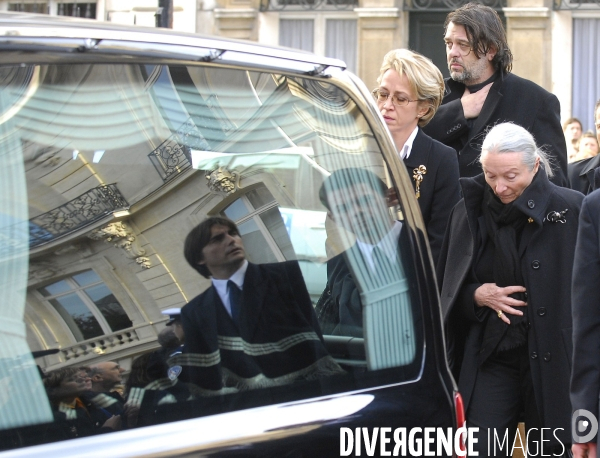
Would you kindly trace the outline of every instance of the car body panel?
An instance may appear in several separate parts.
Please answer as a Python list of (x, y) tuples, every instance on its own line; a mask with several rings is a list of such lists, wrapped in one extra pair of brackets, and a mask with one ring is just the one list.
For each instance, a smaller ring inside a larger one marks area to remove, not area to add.
[[(332, 171), (355, 164), (379, 171), (401, 202), (393, 208), (395, 218), (403, 223), (411, 247), (402, 255), (410, 269), (413, 319), (414, 361), (377, 367), (373, 359), (391, 357), (380, 348), (373, 349), (375, 335), (362, 339), (324, 335), (325, 347), (351, 375), (298, 385), (270, 388), (234, 397), (211, 398), (155, 407), (147, 426), (54, 443), (53, 424), (27, 425), (0, 431), (1, 456), (291, 456), (327, 456), (340, 453), (342, 428), (372, 428), (456, 427), (454, 396), (456, 388), (446, 362), (439, 297), (423, 223), (410, 179), (366, 85), (339, 61), (292, 50), (162, 30), (123, 27), (105, 23), (6, 13), (0, 15), (0, 66), (15, 81), (26, 81), (22, 88), (8, 85), (11, 98), (1, 116), (6, 143), (14, 132), (22, 147), (13, 146), (17, 164), (27, 182), (23, 195), (29, 193), (27, 234), (18, 233), (18, 244), (30, 236), (30, 279), (24, 279), (25, 267), (21, 262), (14, 269), (16, 281), (2, 277), (3, 284), (14, 284), (16, 302), (26, 297), (25, 319), (30, 347), (37, 351), (55, 341), (61, 349), (60, 357), (44, 356), (44, 369), (50, 370), (135, 355), (155, 349), (161, 310), (170, 306), (168, 300), (187, 301), (207, 287), (174, 250), (169, 230), (159, 229), (169, 219), (178, 222), (172, 227), (173, 237), (182, 237), (183, 225), (197, 223), (210, 207), (210, 214), (233, 215), (242, 201), (250, 210), (261, 198), (263, 226), (278, 208), (283, 222), (321, 215), (324, 222), (293, 226), (302, 233), (295, 242), (288, 227), (295, 258), (306, 263), (303, 271), (314, 303), (320, 295), (329, 254), (322, 251), (303, 259), (312, 247), (299, 238), (310, 239), (330, 224), (318, 202), (303, 200)], [(80, 297), (86, 289), (77, 285), (77, 275), (96, 272), (114, 293), (135, 326), (111, 333), (111, 322), (91, 306), (106, 338), (80, 335), (59, 301), (66, 301), (59, 291), (67, 282)], [(80, 223), (54, 231), (44, 218), (59, 213), (73, 216), (65, 208), (86, 199), (94, 204), (108, 193), (112, 205)], [(162, 145), (180, 147), (179, 164), (172, 169), (156, 159)], [(275, 237), (268, 242), (279, 262), (289, 258)], [(214, 185), (212, 172), (238, 170), (237, 184), (231, 175)], [(24, 354), (15, 367), (34, 367), (32, 358)], [(207, 105), (214, 119), (201, 123)], [(237, 221), (240, 227), (254, 218), (251, 214)], [(153, 283), (160, 268), (162, 283)], [(215, 187), (198, 191), (207, 181)], [(50, 323), (62, 324), (56, 334)], [(159, 306), (144, 307), (144, 299)], [(199, 201), (194, 193), (207, 193)], [(149, 155), (145, 143), (155, 148)], [(121, 228), (112, 234), (106, 227)]]

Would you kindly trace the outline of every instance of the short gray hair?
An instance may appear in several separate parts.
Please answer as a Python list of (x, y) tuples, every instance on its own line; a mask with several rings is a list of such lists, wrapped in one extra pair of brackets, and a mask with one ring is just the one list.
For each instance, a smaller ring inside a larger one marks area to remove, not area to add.
[(490, 153), (507, 153), (518, 152), (522, 153), (522, 162), (532, 171), (538, 157), (546, 172), (549, 177), (554, 176), (548, 155), (543, 149), (537, 146), (534, 138), (531, 133), (524, 128), (514, 123), (507, 122), (498, 124), (489, 130), (483, 142), (479, 159), (481, 163), (481, 157), (485, 152)]

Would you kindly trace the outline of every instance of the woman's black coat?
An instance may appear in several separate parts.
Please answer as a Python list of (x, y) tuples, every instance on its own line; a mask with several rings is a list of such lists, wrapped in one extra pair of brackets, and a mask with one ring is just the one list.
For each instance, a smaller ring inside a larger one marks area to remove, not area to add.
[[(579, 214), (583, 197), (581, 193), (552, 184), (541, 167), (536, 179), (514, 203), (529, 218), (521, 236), (530, 240), (519, 254), (527, 293), (526, 315), (529, 323), (528, 345), (535, 396), (543, 426), (547, 428), (564, 428), (556, 435), (565, 444), (570, 443), (571, 405), (569, 399), (569, 381), (572, 357), (571, 280)], [(464, 284), (472, 266), (473, 256), (477, 251), (473, 244), (481, 213), (481, 203), (486, 184), (483, 174), (473, 178), (462, 178), (463, 198), (453, 210), (442, 248), (438, 265), (438, 279), (441, 286), (441, 301), (448, 347), (449, 360), (467, 409), (478, 372), (477, 359), (485, 317), (491, 313), (490, 319), (498, 319), (492, 310), (487, 309), (480, 320), (476, 315), (473, 294), (476, 286)], [(565, 212), (563, 218), (547, 217), (552, 212)]]

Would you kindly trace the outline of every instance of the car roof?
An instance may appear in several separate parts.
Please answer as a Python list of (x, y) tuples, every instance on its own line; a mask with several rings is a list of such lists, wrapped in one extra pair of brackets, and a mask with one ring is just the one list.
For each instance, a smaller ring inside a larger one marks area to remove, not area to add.
[(212, 54), (217, 57), (225, 51), (242, 53), (313, 64), (322, 67), (337, 67), (345, 70), (346, 64), (338, 59), (323, 57), (312, 53), (294, 49), (260, 44), (248, 41), (177, 31), (170, 29), (118, 24), (95, 20), (38, 14), (7, 12), (0, 12), (0, 51), (12, 43), (17, 44), (25, 38), (60, 38), (89, 40), (94, 45), (104, 40), (153, 43), (160, 45), (177, 45), (186, 47), (205, 48), (215, 50)]

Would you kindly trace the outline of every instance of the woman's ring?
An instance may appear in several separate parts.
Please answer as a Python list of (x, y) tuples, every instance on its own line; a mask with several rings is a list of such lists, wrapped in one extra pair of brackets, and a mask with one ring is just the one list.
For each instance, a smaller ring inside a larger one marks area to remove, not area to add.
[(499, 318), (502, 318), (503, 314), (503, 311), (501, 310), (497, 310), (497, 314)]

